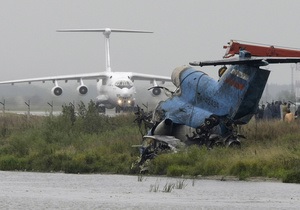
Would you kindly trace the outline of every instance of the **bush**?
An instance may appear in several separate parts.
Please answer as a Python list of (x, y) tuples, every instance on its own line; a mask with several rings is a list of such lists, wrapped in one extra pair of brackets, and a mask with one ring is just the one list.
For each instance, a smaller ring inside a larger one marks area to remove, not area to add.
[(0, 159), (0, 170), (8, 171), (17, 170), (22, 170), (26, 169), (26, 161), (22, 158), (18, 158), (14, 156), (10, 155), (5, 155), (7, 156), (2, 156)]
[(282, 181), (285, 183), (300, 183), (300, 170), (295, 170), (297, 171), (289, 171), (283, 179)]

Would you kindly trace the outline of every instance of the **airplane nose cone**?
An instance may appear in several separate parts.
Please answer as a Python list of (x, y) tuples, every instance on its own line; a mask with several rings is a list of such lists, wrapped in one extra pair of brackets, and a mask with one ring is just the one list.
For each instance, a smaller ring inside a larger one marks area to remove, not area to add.
[(120, 96), (124, 98), (127, 98), (131, 96), (130, 92), (127, 88), (123, 88), (121, 93)]

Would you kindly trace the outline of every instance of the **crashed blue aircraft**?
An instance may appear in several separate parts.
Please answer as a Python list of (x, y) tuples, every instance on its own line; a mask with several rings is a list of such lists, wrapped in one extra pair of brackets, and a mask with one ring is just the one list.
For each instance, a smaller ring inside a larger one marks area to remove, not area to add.
[[(152, 122), (154, 126), (150, 129), (148, 133), (144, 138), (141, 148), (141, 156), (139, 164), (143, 164), (146, 160), (154, 158), (159, 152), (167, 149), (176, 150), (176, 147), (183, 144), (188, 145), (193, 144), (204, 145), (210, 148), (217, 146), (240, 146), (240, 138), (244, 136), (237, 134), (237, 125), (247, 124), (256, 112), (258, 105), (268, 79), (270, 71), (260, 68), (269, 64), (280, 63), (295, 63), (300, 62), (300, 58), (252, 58), (249, 52), (241, 50), (239, 57), (213, 61), (197, 62), (193, 62), (188, 66), (177, 67), (172, 74), (172, 81), (176, 88), (167, 100), (159, 102), (153, 114)], [(192, 67), (193, 66), (216, 66), (223, 65), (219, 70), (219, 80), (217, 81), (206, 74)], [(228, 68), (224, 65), (230, 65)]]

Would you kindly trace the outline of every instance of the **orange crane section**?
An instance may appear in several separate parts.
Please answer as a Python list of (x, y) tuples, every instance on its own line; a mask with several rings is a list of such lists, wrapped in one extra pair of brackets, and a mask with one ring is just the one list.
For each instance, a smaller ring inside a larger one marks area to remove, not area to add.
[(239, 54), (240, 49), (250, 52), (252, 56), (265, 57), (300, 57), (300, 48), (299, 50), (280, 47), (271, 46), (258, 44), (246, 43), (241, 43), (237, 41), (232, 40), (227, 44), (229, 45), (222, 48), (227, 49), (225, 54), (222, 58), (228, 58), (234, 56), (235, 54)]

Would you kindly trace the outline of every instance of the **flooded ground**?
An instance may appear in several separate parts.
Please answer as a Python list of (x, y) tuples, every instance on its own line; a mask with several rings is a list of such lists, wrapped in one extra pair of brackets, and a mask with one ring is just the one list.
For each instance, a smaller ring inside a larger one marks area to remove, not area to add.
[[(300, 184), (287, 184), (276, 182), (257, 182), (208, 180), (155, 177), (142, 176), (144, 177), (121, 175), (108, 175), (94, 174), (90, 175), (51, 173), (7, 172), (0, 171), (0, 209), (299, 209), (300, 203)], [(170, 186), (173, 184), (178, 185), (183, 184), (183, 189), (176, 189), (176, 187), (169, 192), (165, 192), (164, 186)]]

